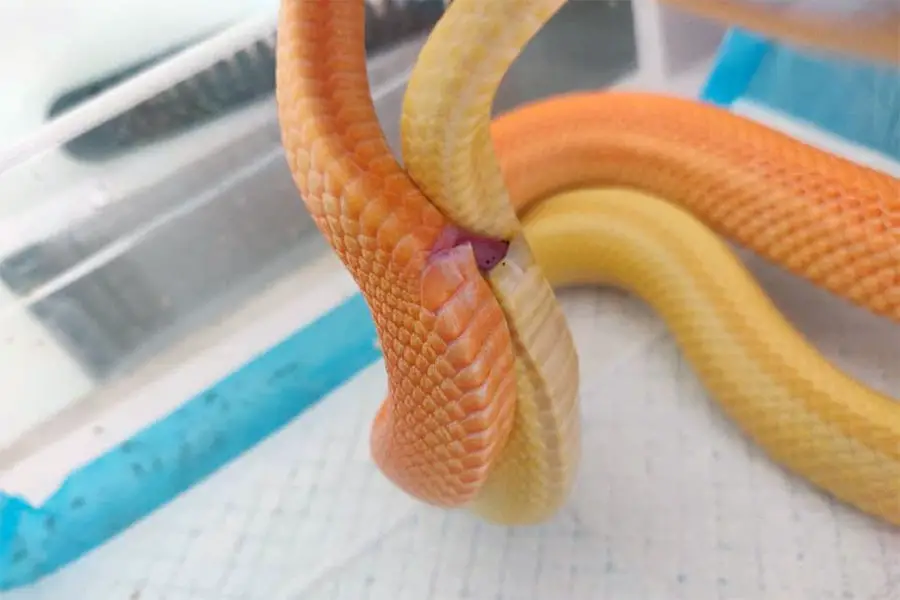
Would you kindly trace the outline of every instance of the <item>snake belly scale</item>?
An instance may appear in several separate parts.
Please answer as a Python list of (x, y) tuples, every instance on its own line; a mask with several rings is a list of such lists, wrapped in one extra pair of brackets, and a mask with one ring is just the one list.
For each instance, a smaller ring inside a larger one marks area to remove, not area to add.
[(744, 432), (779, 463), (860, 510), (900, 526), (900, 404), (837, 371), (786, 322), (716, 233), (896, 324), (900, 322), (900, 182), (891, 176), (849, 162), (732, 114), (699, 103), (647, 94), (585, 93), (558, 97), (522, 107), (490, 122), (490, 103), (505, 71), (531, 37), (562, 4), (562, 0), (455, 0), (426, 43), (409, 84), (403, 111), (403, 170), (391, 154), (376, 119), (366, 79), (362, 1), (283, 0), (279, 20), (277, 103), (288, 164), (309, 212), (367, 299), (384, 352), (389, 391), (372, 428), (372, 456), (386, 476), (409, 494), (437, 506), (470, 508), (490, 521), (512, 524), (537, 523), (553, 515), (568, 498), (579, 462), (578, 356), (552, 287), (576, 283), (613, 283), (635, 292), (660, 313), (707, 389)]

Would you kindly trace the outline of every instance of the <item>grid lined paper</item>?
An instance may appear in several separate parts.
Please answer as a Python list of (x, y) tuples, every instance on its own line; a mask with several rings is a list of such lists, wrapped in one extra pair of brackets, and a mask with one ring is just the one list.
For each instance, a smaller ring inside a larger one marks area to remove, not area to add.
[[(385, 482), (368, 459), (368, 426), (386, 387), (380, 364), (368, 369), (272, 438), (106, 545), (33, 587), (0, 595), (3, 600), (389, 600), (604, 600), (633, 600), (782, 598), (820, 600), (900, 600), (900, 533), (832, 501), (774, 465), (744, 439), (707, 398), (658, 319), (642, 303), (618, 291), (575, 290), (560, 293), (582, 358), (584, 456), (577, 488), (568, 506), (552, 521), (539, 527), (511, 529), (485, 525), (466, 513), (438, 511), (412, 502)], [(750, 261), (755, 274), (792, 321), (838, 365), (894, 397), (900, 397), (900, 372), (895, 369), (900, 330), (768, 267)]]

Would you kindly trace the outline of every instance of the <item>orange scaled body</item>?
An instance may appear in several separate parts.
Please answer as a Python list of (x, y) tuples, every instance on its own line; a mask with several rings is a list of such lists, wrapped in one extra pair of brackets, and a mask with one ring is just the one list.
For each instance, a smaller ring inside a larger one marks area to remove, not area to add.
[(512, 427), (515, 387), (511, 341), (500, 307), (478, 270), (472, 251), (466, 245), (433, 255), (433, 250), (450, 224), (424, 197), (398, 165), (384, 139), (371, 102), (365, 66), (362, 2), (296, 2), (281, 13), (277, 97), (290, 169), (313, 218), (359, 286), (372, 312), (388, 369), (389, 395), (375, 421), (372, 438), (373, 455), (384, 473), (409, 494), (443, 506), (459, 506), (471, 500), (482, 487), (490, 465), (504, 445)]

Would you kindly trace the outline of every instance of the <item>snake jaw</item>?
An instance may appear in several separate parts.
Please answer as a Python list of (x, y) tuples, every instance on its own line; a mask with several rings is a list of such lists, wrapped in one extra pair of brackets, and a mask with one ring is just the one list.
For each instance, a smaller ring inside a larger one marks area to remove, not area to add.
[[(418, 298), (418, 314), (404, 317), (387, 305), (391, 315), (380, 330), (385, 351), (389, 393), (373, 424), (370, 440), (371, 455), (384, 476), (405, 493), (425, 503), (446, 508), (458, 508), (468, 505), (480, 494), (513, 429), (517, 389), (513, 343), (502, 310), (484, 274), (478, 269), (471, 244), (449, 245), (458, 238), (454, 232), (441, 235), (422, 270)], [(405, 342), (401, 336), (404, 330), (410, 334)]]
[(444, 228), (432, 250), (430, 259), (447, 251), (460, 246), (469, 245), (472, 249), (476, 263), (481, 271), (486, 272), (491, 270), (503, 260), (507, 255), (510, 245), (509, 241), (491, 238), (472, 233), (454, 225), (450, 225)]

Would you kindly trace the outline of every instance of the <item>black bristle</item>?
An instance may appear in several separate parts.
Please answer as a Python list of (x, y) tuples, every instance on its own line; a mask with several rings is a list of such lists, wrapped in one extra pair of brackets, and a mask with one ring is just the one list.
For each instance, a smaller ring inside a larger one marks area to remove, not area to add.
[[(72, 156), (85, 161), (99, 161), (128, 150), (156, 142), (190, 129), (272, 95), (275, 87), (275, 34), (258, 41), (171, 88), (69, 141), (64, 147)], [(366, 49), (368, 53), (382, 52), (417, 34), (427, 32), (437, 21), (445, 9), (443, 0), (386, 0), (377, 12), (368, 1), (366, 5)], [(189, 46), (191, 42), (64, 93), (49, 107), (48, 118), (54, 118), (155, 65)]]

